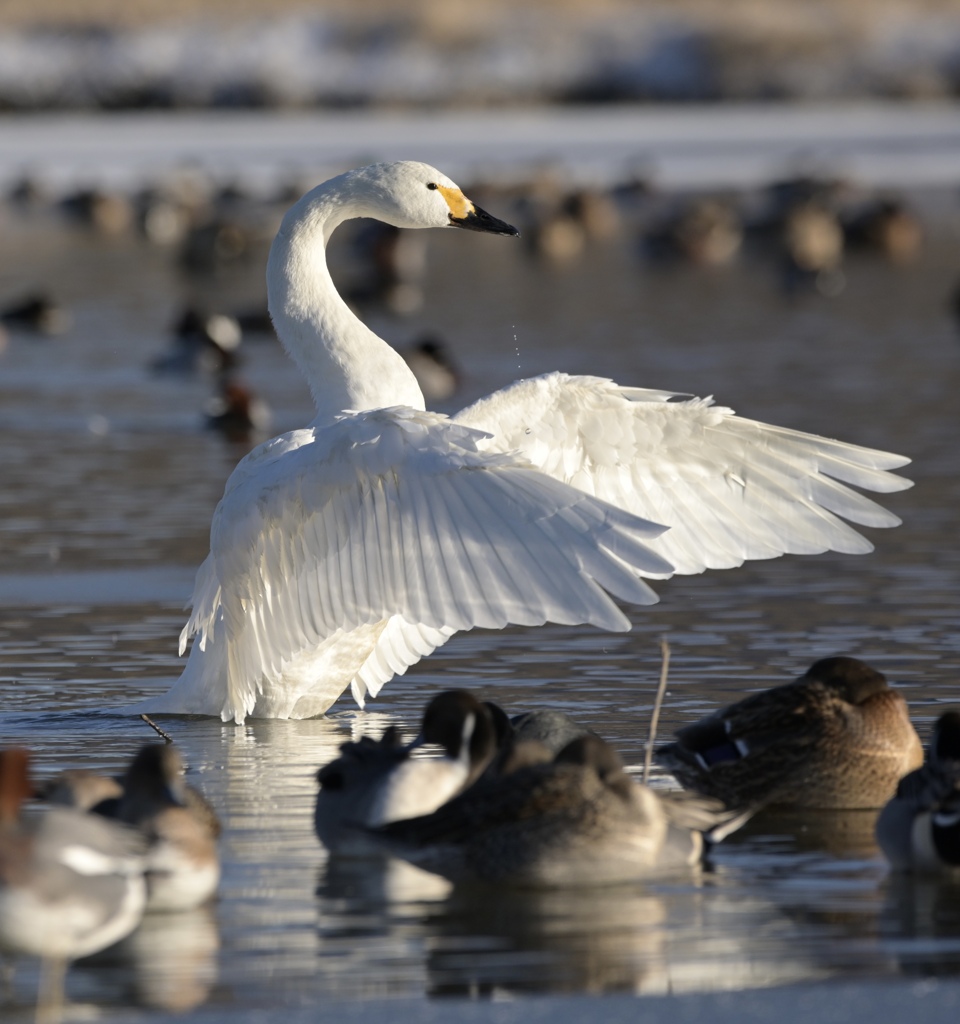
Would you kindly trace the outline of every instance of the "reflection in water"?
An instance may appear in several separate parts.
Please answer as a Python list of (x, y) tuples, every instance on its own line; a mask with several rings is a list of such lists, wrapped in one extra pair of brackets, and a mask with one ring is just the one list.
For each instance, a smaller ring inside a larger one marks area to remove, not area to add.
[(146, 915), (140, 927), (117, 948), (116, 955), (128, 964), (134, 990), (133, 997), (137, 1005), (183, 1013), (206, 1002), (217, 979), (217, 958), (220, 944), (216, 921), (211, 907), (201, 907), (193, 910), (168, 913), (153, 913)]
[[(389, 978), (394, 985), (416, 973), (413, 951), (425, 954), (426, 991), (433, 995), (479, 995), (563, 992), (616, 992), (659, 993), (721, 990), (772, 985), (830, 975), (829, 966), (796, 954), (796, 929), (775, 903), (729, 890), (701, 872), (690, 884), (666, 887), (634, 885), (560, 890), (495, 889), (485, 886), (455, 886), (395, 860), (372, 858), (363, 862), (332, 859), (321, 873), (317, 890), (321, 947), (321, 972), (336, 972), (338, 992), (369, 997)], [(380, 973), (372, 988), (368, 970), (371, 956), (378, 960)], [(344, 962), (347, 948), (352, 951), (352, 961)]]
[(449, 881), (406, 862), (387, 856), (371, 856), (362, 858), (335, 856), (328, 857), (318, 877), (316, 893), (320, 901), (321, 931), (326, 929), (332, 916), (339, 913), (358, 914), (365, 908), (377, 910), (392, 904), (436, 903), (447, 898), (453, 887)]
[(720, 872), (726, 875), (751, 866), (755, 872), (754, 887), (776, 905), (794, 929), (793, 953), (806, 956), (829, 975), (897, 973), (897, 963), (879, 937), (880, 880), (884, 877), (884, 866), (872, 834), (876, 811), (835, 811), (805, 815), (785, 812), (761, 814), (716, 854), (724, 859)]
[(491, 993), (658, 991), (656, 977), (663, 972), (668, 909), (664, 900), (636, 886), (597, 890), (523, 891), (495, 894), (481, 887), (456, 890), (434, 922), (427, 967), (431, 995), (470, 995)]
[(879, 850), (874, 833), (878, 810), (825, 810), (797, 811), (774, 809), (760, 812), (727, 841), (734, 843), (743, 843), (755, 839), (762, 842), (764, 837), (778, 837), (781, 841), (788, 839), (794, 849), (800, 852), (821, 852), (842, 860), (876, 858)]
[(449, 882), (393, 859), (372, 857), (360, 860), (334, 857), (327, 860), (317, 875), (316, 902), (317, 959), (315, 968), (318, 988), (326, 994), (350, 999), (422, 995), (426, 989), (425, 962), (428, 952), (429, 921), (443, 912), (443, 903), (451, 888)]
[(960, 974), (960, 878), (948, 879), (891, 873), (884, 886), (885, 901), (880, 913), (880, 931), (894, 952), (903, 973), (912, 976), (954, 976)]

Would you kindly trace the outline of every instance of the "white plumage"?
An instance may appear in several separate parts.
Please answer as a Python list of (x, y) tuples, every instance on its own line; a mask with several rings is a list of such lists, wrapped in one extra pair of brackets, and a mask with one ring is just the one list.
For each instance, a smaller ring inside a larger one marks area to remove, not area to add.
[(303, 718), (323, 713), (349, 685), (359, 702), (461, 629), (554, 621), (628, 630), (629, 621), (609, 595), (640, 605), (657, 600), (643, 579), (740, 565), (746, 559), (831, 550), (863, 554), (873, 546), (841, 519), (872, 527), (896, 525), (900, 520), (847, 485), (880, 492), (903, 490), (911, 483), (889, 472), (909, 459), (744, 419), (706, 399), (677, 400), (671, 393), (618, 386), (609, 380), (556, 373), (515, 383), (450, 418), (427, 412), (415, 379), (401, 357), (359, 321), (336, 292), (325, 263), (325, 244), (342, 220), (367, 215), (401, 227), (460, 226), (510, 235), (515, 229), (477, 209), (447, 177), (423, 163), (404, 162), (361, 167), (318, 186), (287, 212), (267, 264), (270, 309), (280, 338), (307, 378), (319, 412), (311, 427), (277, 437), (249, 453), (232, 474), (212, 522), (210, 554), (198, 572), (191, 616), (181, 636), (181, 649), (195, 636), (185, 672), (168, 694), (139, 706), (138, 710), (212, 714), (242, 722), (247, 715)]

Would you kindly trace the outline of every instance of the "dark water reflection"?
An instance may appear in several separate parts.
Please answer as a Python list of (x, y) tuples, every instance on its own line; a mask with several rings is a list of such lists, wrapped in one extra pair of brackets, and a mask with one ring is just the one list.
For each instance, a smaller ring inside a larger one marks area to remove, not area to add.
[[(687, 881), (597, 892), (499, 895), (458, 889), (400, 865), (330, 864), (311, 833), (315, 772), (346, 736), (396, 723), (412, 734), (426, 693), (454, 685), (473, 686), (513, 711), (545, 703), (570, 711), (614, 742), (631, 765), (639, 765), (659, 669), (659, 637), (669, 636), (673, 657), (662, 731), (753, 690), (787, 680), (823, 654), (848, 653), (874, 663), (902, 686), (922, 736), (944, 703), (960, 701), (957, 403), (960, 351), (946, 305), (953, 274), (953, 236), (933, 230), (922, 264), (905, 268), (851, 261), (841, 296), (783, 296), (774, 269), (754, 258), (723, 271), (641, 269), (626, 241), (598, 249), (569, 271), (532, 266), (521, 250), (491, 239), (433, 238), (427, 303), (416, 324), (389, 327), (398, 340), (426, 325), (448, 338), (468, 377), (463, 401), (514, 378), (552, 368), (611, 375), (620, 381), (708, 394), (750, 416), (911, 454), (916, 488), (888, 499), (905, 526), (874, 533), (875, 554), (784, 559), (657, 585), (662, 604), (633, 613), (634, 630), (623, 636), (563, 627), (459, 635), (360, 713), (345, 700), (325, 721), (229, 726), (199, 718), (165, 721), (225, 822), (221, 898), (208, 914), (152, 919), (126, 943), (73, 969), (70, 996), (133, 1020), (134, 1009), (311, 1007), (327, 1000), (528, 993), (707, 992), (809, 980), (953, 975), (960, 971), (960, 887), (890, 879), (872, 839), (872, 815), (758, 819), (715, 851), (708, 866)], [(0, 250), (0, 274), (11, 292), (35, 277), (58, 282), (76, 317), (73, 334), (53, 341), (13, 335), (0, 363), (0, 742), (30, 744), (41, 777), (71, 765), (116, 770), (151, 733), (139, 720), (103, 712), (167, 687), (180, 670), (175, 648), (194, 571), (205, 552), (211, 512), (241, 449), (199, 429), (209, 380), (151, 378), (145, 363), (165, 346), (172, 313), (191, 288), (167, 259), (132, 242), (105, 242), (14, 224), (17, 244)], [(250, 344), (243, 373), (274, 406), (280, 431), (310, 418), (306, 391), (272, 343)], [(235, 309), (263, 299), (259, 255), (229, 281), (209, 286)], [(15, 1005), (27, 1007), (37, 976), (27, 964), (15, 976)]]

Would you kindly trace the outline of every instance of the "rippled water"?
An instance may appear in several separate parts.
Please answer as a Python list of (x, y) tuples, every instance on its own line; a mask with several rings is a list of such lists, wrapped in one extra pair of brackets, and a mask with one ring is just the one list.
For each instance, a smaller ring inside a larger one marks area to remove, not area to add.
[[(910, 454), (915, 488), (885, 501), (905, 522), (897, 531), (875, 531), (873, 555), (791, 558), (657, 584), (661, 604), (631, 613), (635, 628), (627, 635), (564, 627), (460, 634), (360, 712), (344, 699), (327, 719), (296, 723), (252, 722), (239, 728), (204, 719), (163, 720), (225, 822), (221, 898), (208, 912), (151, 919), (123, 945), (73, 967), (67, 980), (71, 998), (124, 1021), (168, 1009), (224, 1012), (317, 1007), (331, 1002), (464, 995), (714, 992), (815, 980), (926, 978), (960, 972), (960, 888), (891, 880), (872, 839), (872, 814), (757, 821), (719, 847), (701, 873), (690, 880), (600, 892), (516, 894), (502, 900), (456, 891), (422, 873), (394, 865), (382, 871), (328, 863), (311, 830), (315, 772), (346, 736), (396, 723), (413, 732), (426, 695), (456, 684), (474, 687), (513, 711), (544, 704), (567, 709), (615, 743), (629, 764), (640, 763), (665, 635), (673, 652), (662, 732), (755, 689), (789, 680), (819, 656), (844, 652), (872, 662), (902, 686), (923, 737), (943, 704), (960, 698), (957, 406), (960, 348), (946, 302), (954, 283), (955, 234), (940, 218), (919, 264), (899, 269), (865, 258), (848, 263), (846, 289), (837, 297), (783, 294), (774, 266), (756, 255), (722, 271), (643, 266), (628, 239), (595, 249), (566, 270), (534, 265), (520, 244), (452, 233), (431, 236), (426, 307), (410, 324), (380, 324), (400, 343), (426, 325), (447, 338), (466, 375), (463, 401), (515, 378), (553, 368), (615, 376), (621, 382), (707, 394), (749, 416)], [(226, 279), (189, 280), (160, 252), (130, 241), (102, 241), (40, 224), (10, 223), (0, 257), (4, 293), (47, 282), (73, 308), (74, 329), (57, 340), (14, 334), (0, 362), (0, 742), (29, 744), (41, 778), (67, 765), (117, 770), (151, 734), (140, 720), (104, 711), (166, 688), (181, 670), (175, 647), (195, 568), (205, 554), (211, 511), (242, 448), (201, 429), (199, 410), (211, 386), (205, 378), (157, 378), (144, 367), (163, 348), (178, 305), (200, 287), (235, 309), (262, 301), (262, 251)], [(244, 374), (273, 405), (279, 431), (310, 419), (307, 391), (272, 342), (249, 343)], [(25, 1019), (37, 978), (29, 963), (15, 974), (13, 1020)]]

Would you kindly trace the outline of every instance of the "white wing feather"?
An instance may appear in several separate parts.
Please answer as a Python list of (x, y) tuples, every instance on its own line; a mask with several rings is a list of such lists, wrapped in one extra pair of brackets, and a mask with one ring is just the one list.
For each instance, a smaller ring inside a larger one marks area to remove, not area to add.
[(786, 553), (869, 552), (873, 546), (842, 519), (870, 527), (897, 526), (900, 519), (847, 485), (878, 492), (894, 492), (911, 486), (911, 482), (888, 471), (909, 463), (904, 457), (736, 417), (731, 410), (713, 405), (711, 398), (672, 402), (670, 393), (621, 387), (606, 379), (553, 373), (519, 382), (491, 395), (455, 416), (456, 421), (491, 434), (484, 447), (491, 451), (518, 451), (543, 472), (642, 517), (671, 528), (649, 544), (684, 574), (737, 566), (747, 559), (768, 558)]
[(456, 631), (452, 628), (434, 629), (420, 624), (407, 622), (402, 616), (395, 615), (388, 622), (378, 640), (376, 645), (351, 683), (351, 692), (358, 704), (363, 708), (367, 692), (375, 698), (383, 685), (396, 675), (403, 674), (408, 668), (440, 646)]
[(387, 622), (352, 684), (358, 700), (458, 630), (519, 624), (588, 622), (610, 630), (629, 629), (629, 622), (605, 591), (629, 602), (651, 603), (657, 599), (639, 576), (666, 577), (672, 566), (647, 546), (664, 529), (585, 494), (537, 470), (517, 455), (478, 451), (486, 435), (433, 414), (402, 408), (348, 415), (329, 426), (291, 432), (261, 446), (238, 465), (212, 521), (210, 559), (199, 572), (194, 610), (181, 641), (196, 632), (205, 646), (218, 630), (217, 642), (226, 645), (227, 692), (222, 714), (239, 719), (252, 712), (261, 688), (279, 684), (287, 664), (332, 636)]

